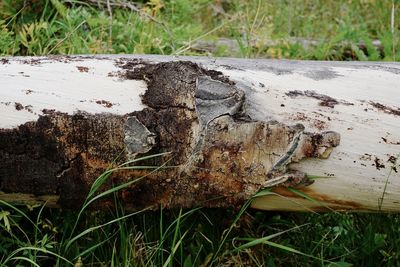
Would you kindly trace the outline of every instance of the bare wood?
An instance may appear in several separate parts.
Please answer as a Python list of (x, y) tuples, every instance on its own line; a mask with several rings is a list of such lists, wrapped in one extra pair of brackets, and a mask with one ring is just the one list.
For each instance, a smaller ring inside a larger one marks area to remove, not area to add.
[[(166, 162), (170, 167), (151, 174), (145, 170), (126, 170), (114, 172), (107, 185), (126, 182), (146, 174), (146, 178), (122, 191), (120, 196), (127, 207), (137, 209), (145, 206), (190, 207), (196, 206), (221, 207), (239, 205), (263, 188), (272, 186), (274, 194), (255, 199), (252, 207), (270, 210), (321, 210), (325, 209), (398, 212), (400, 208), (399, 154), (400, 150), (400, 65), (396, 63), (361, 63), (281, 61), (147, 56), (121, 57), (114, 56), (40, 58), (0, 58), (0, 111), (3, 115), (0, 119), (0, 165), (1, 199), (26, 202), (49, 200), (52, 205), (77, 206), (82, 202), (92, 182), (113, 162), (119, 163), (145, 155), (169, 151), (173, 152), (140, 164), (159, 166)], [(291, 185), (317, 201), (310, 201), (286, 188)], [(311, 182), (310, 177), (323, 177)]]

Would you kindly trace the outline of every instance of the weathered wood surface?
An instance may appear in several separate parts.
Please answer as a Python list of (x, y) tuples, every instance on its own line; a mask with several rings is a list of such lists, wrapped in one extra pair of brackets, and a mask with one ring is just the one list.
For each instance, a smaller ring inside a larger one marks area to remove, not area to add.
[[(126, 207), (135, 209), (147, 206), (186, 207), (201, 206), (222, 207), (239, 205), (262, 188), (271, 187), (276, 194), (258, 198), (253, 203), (253, 207), (268, 210), (321, 210), (325, 209), (396, 212), (400, 210), (400, 176), (399, 172), (400, 130), (400, 63), (386, 63), (287, 61), (145, 56), (62, 56), (37, 58), (0, 58), (0, 199), (28, 203), (48, 200), (48, 205), (77, 207), (83, 200), (92, 182), (110, 166), (145, 155), (166, 152), (172, 152), (140, 164), (158, 166), (164, 164), (170, 166), (147, 176), (141, 181), (120, 192), (120, 196)], [(149, 170), (124, 170), (113, 173), (107, 186), (126, 182), (149, 173)], [(289, 186), (301, 190), (316, 201), (310, 201), (288, 190)], [(308, 179), (315, 176), (324, 177), (314, 180)]]

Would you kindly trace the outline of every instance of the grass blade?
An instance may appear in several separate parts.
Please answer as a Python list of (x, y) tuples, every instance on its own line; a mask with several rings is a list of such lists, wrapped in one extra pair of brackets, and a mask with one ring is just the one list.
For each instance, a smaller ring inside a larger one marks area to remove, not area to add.
[(172, 266), (173, 265), (172, 262), (175, 254), (177, 250), (180, 246), (184, 238), (188, 232), (186, 231), (178, 241), (173, 248), (169, 256), (166, 261), (163, 265), (163, 267), (166, 267), (170, 265)]
[(75, 265), (74, 264), (65, 258), (60, 255), (48, 250), (41, 248), (34, 247), (30, 246), (25, 246), (27, 247), (21, 247), (13, 251), (2, 263), (3, 264), (7, 266), (7, 262), (8, 262), (15, 258), (18, 253), (23, 252), (27, 250), (37, 251), (40, 252), (54, 256), (57, 258), (62, 260), (67, 263), (71, 265)]
[(265, 241), (264, 243), (268, 245), (288, 252), (297, 254), (312, 258), (316, 259), (320, 259), (316, 257), (302, 252), (293, 248), (283, 245), (270, 241)]
[(86, 235), (96, 230), (108, 225), (115, 223), (133, 216), (138, 214), (147, 210), (149, 210), (149, 208), (147, 208), (136, 212), (120, 217), (103, 224), (88, 228), (76, 236), (72, 238), (67, 242), (66, 246), (66, 250), (77, 240)]
[(281, 235), (286, 233), (300, 228), (309, 224), (305, 224), (303, 225), (294, 227), (287, 230), (283, 231), (273, 234), (260, 238), (238, 238), (235, 240), (250, 240), (249, 242), (242, 245), (234, 249), (232, 252), (238, 252), (244, 249), (252, 247), (260, 244), (264, 244), (267, 241)]
[(17, 260), (25, 261), (29, 263), (34, 266), (39, 267), (41, 266), (34, 261), (33, 260), (26, 257), (18, 256), (15, 257), (11, 258), (10, 261)]

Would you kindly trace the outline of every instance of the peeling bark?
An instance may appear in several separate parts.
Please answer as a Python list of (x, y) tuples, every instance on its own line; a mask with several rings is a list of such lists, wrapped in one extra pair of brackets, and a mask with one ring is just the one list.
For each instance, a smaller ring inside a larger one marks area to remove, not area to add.
[[(218, 72), (206, 70), (191, 62), (167, 62), (136, 67), (134, 63), (124, 65), (126, 79), (145, 80), (149, 87), (141, 99), (147, 108), (122, 116), (116, 116), (103, 114), (95, 115), (80, 113), (71, 116), (63, 113), (49, 112), (34, 122), (27, 123), (16, 129), (2, 131), (0, 135), (1, 151), (0, 158), (4, 167), (1, 184), (2, 191), (9, 193), (60, 194), (59, 204), (63, 206), (77, 206), (81, 204), (91, 184), (118, 155), (119, 161), (129, 160), (147, 153), (173, 152), (168, 165), (177, 167), (161, 171), (121, 193), (124, 203), (140, 208), (146, 205), (163, 205), (169, 207), (191, 207), (201, 204), (209, 207), (239, 205), (263, 187), (289, 183), (293, 186), (310, 183), (304, 173), (292, 172), (289, 176), (287, 166), (293, 161), (298, 161), (305, 157), (329, 157), (329, 150), (339, 144), (339, 134), (330, 132), (316, 135), (304, 132), (304, 126), (300, 124), (291, 126), (273, 121), (254, 121), (244, 111), (245, 94), (231, 81)], [(125, 182), (138, 175), (133, 171), (127, 171), (123, 174), (117, 173), (113, 176), (113, 183)], [(156, 166), (162, 165), (169, 157), (165, 156), (151, 163)]]
[[(67, 207), (77, 207), (81, 205), (95, 179), (110, 166), (148, 155), (166, 152), (172, 152), (139, 163), (144, 166), (160, 166), (164, 164), (168, 167), (156, 172), (147, 169), (124, 170), (113, 173), (102, 190), (147, 175), (144, 179), (119, 192), (120, 198), (128, 209), (139, 209), (145, 207), (191, 207), (195, 206), (218, 207), (238, 206), (250, 198), (262, 188), (271, 187), (282, 195), (294, 199), (298, 198), (281, 188), (294, 187), (303, 188), (319, 201), (328, 201), (334, 209), (366, 209), (354, 202), (320, 196), (308, 187), (315, 181), (309, 179), (309, 172), (293, 166), (303, 163), (305, 158), (317, 158), (318, 162), (331, 161), (330, 156), (341, 143), (343, 130), (329, 127), (337, 109), (344, 107), (352, 108), (358, 105), (349, 99), (343, 99), (312, 90), (298, 90), (294, 88), (281, 94), (285, 101), (301, 101), (306, 98), (318, 102), (313, 117), (305, 110), (299, 109), (295, 115), (278, 117), (263, 113), (257, 103), (257, 94), (252, 85), (237, 78), (231, 79), (230, 72), (238, 73), (242, 71), (229, 69), (223, 73), (220, 69), (207, 68), (192, 61), (177, 61), (155, 62), (143, 59), (122, 59), (112, 61), (116, 70), (107, 72), (106, 76), (110, 79), (145, 83), (146, 88), (141, 97), (141, 106), (136, 106), (127, 112), (113, 112), (123, 103), (107, 98), (80, 99), (79, 103), (89, 103), (103, 112), (93, 112), (77, 109), (73, 112), (52, 108), (43, 108), (39, 111), (34, 103), (29, 103), (22, 99), (15, 103), (15, 113), (27, 112), (38, 117), (13, 127), (3, 127), (0, 132), (0, 199), (14, 199), (18, 194), (24, 202), (51, 197), (52, 204)], [(93, 67), (85, 65), (85, 58), (66, 58), (62, 65), (77, 61), (74, 71), (80, 75), (90, 75)], [(388, 115), (396, 116), (397, 109), (376, 101), (364, 102)], [(340, 79), (342, 75), (322, 74), (320, 70), (311, 75), (306, 71), (304, 75), (319, 82), (331, 79)], [(377, 171), (384, 170), (388, 164), (377, 157), (371, 158)], [(36, 66), (51, 58), (24, 60), (22, 64)], [(259, 81), (257, 87), (269, 94), (270, 85), (264, 81)], [(37, 89), (21, 88), (27, 98), (38, 93)], [(389, 135), (381, 139), (387, 145), (395, 145)], [(291, 102), (273, 103), (284, 110)], [(2, 101), (2, 107), (9, 109), (12, 101)], [(391, 165), (396, 165), (397, 157), (391, 154)], [(110, 200), (105, 200), (98, 205), (110, 205)], [(283, 69), (278, 76), (292, 71)], [(322, 207), (313, 207), (316, 211)]]

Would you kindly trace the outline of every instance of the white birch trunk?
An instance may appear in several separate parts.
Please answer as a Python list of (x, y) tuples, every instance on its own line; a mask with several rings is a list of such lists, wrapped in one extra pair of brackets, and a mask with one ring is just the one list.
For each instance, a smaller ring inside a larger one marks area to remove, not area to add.
[[(58, 112), (71, 115), (75, 113), (123, 115), (141, 111), (146, 107), (141, 96), (146, 93), (148, 81), (145, 75), (141, 79), (126, 79), (126, 73), (129, 69), (129, 62), (134, 62), (134, 69), (149, 63), (168, 62), (184, 60), (194, 62), (206, 69), (219, 71), (231, 81), (236, 83), (235, 87), (244, 94), (242, 113), (253, 122), (268, 122), (275, 121), (288, 126), (301, 124), (305, 127), (300, 132), (316, 134), (331, 131), (341, 136), (337, 145), (323, 147), (327, 152), (317, 150), (319, 158), (310, 158), (301, 151), (292, 151), (279, 174), (275, 176), (276, 162), (269, 163), (274, 174), (263, 181), (257, 180), (258, 187), (243, 187), (247, 192), (254, 193), (261, 188), (271, 186), (276, 194), (257, 198), (251, 205), (255, 208), (269, 210), (323, 210), (327, 207), (338, 210), (400, 212), (400, 169), (399, 165), (400, 141), (400, 63), (287, 61), (148, 56), (75, 56), (70, 57), (22, 58), (0, 58), (0, 133), (9, 132), (27, 123), (36, 121), (52, 112)], [(59, 186), (55, 186), (46, 191), (39, 193), (22, 190), (22, 194), (11, 189), (13, 182), (0, 171), (1, 191), (0, 198), (7, 200), (42, 201), (48, 196), (56, 205)], [(287, 181), (287, 172), (296, 170), (313, 177), (320, 177), (313, 184), (297, 188), (315, 201), (311, 201), (290, 191), (287, 186), (296, 185)], [(148, 148), (144, 146), (143, 150), (130, 152), (136, 155), (150, 151), (154, 137), (149, 132)], [(193, 138), (201, 131), (201, 123), (191, 125)], [(197, 78), (197, 86), (207, 86), (207, 82)], [(181, 200), (176, 206), (194, 206), (196, 202), (186, 205)], [(221, 89), (210, 84), (207, 92)], [(283, 158), (288, 151), (283, 150), (278, 158)], [(6, 151), (5, 144), (0, 144), (0, 151)], [(20, 165), (20, 169), (25, 167), (24, 162), (18, 161)], [(244, 133), (240, 138), (248, 138)], [(107, 166), (103, 161), (103, 169)], [(162, 204), (167, 202), (156, 200)], [(220, 117), (212, 116), (214, 120)], [(282, 142), (278, 137), (277, 143)]]

